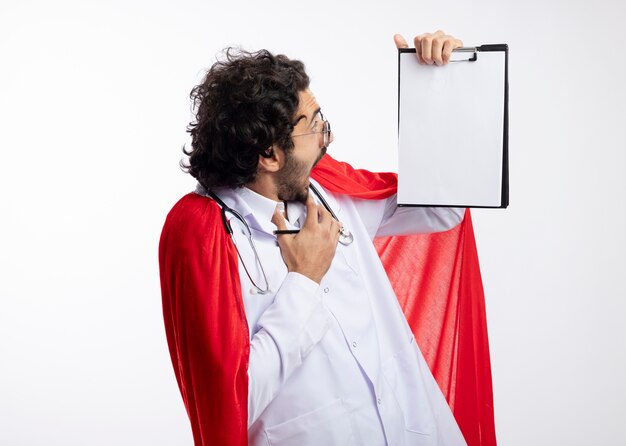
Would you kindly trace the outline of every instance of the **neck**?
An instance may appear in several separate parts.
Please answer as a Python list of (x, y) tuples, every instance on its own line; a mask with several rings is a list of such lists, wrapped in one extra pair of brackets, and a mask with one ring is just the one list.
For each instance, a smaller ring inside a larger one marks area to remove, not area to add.
[[(249, 189), (265, 197), (277, 202), (281, 201), (278, 197), (277, 193), (277, 189), (275, 183), (273, 179), (267, 175), (258, 175), (255, 181), (244, 185)], [(283, 202), (284, 204), (284, 218), (288, 219), (288, 213), (287, 202)]]
[(271, 176), (267, 175), (259, 174), (255, 180), (255, 181), (246, 184), (245, 186), (251, 190), (265, 197), (275, 201), (280, 201), (277, 194), (277, 188), (275, 182)]

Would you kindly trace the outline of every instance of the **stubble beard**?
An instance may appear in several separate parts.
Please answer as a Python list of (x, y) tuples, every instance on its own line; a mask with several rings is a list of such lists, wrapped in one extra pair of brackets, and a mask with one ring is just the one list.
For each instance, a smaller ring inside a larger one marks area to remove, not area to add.
[(282, 169), (278, 172), (276, 178), (278, 200), (285, 201), (299, 201), (305, 203), (308, 196), (308, 182), (307, 167), (304, 162), (297, 160), (293, 155), (289, 154), (286, 159), (285, 164)]
[(305, 162), (299, 160), (292, 154), (287, 154), (285, 164), (282, 169), (278, 172), (276, 179), (277, 189), (277, 195), (280, 201), (297, 201), (305, 203), (308, 197), (309, 189), (309, 176), (312, 169), (323, 157), (326, 152), (326, 147), (321, 149), (318, 157), (310, 169)]

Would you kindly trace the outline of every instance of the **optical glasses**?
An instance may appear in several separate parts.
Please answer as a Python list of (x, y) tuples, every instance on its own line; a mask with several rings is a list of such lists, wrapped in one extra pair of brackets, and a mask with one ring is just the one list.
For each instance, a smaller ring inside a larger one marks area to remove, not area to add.
[(293, 135), (291, 137), (296, 137), (309, 135), (316, 134), (323, 134), (323, 147), (327, 147), (330, 143), (331, 127), (329, 121), (325, 119), (321, 111), (318, 113), (320, 117), (323, 124), (323, 127), (321, 131), (315, 131)]

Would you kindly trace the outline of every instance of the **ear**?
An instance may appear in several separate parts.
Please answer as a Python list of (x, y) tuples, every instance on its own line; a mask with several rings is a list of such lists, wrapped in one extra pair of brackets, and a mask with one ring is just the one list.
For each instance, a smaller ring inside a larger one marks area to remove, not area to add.
[(285, 154), (283, 150), (275, 146), (272, 146), (263, 153), (259, 155), (259, 161), (258, 166), (259, 172), (263, 172), (272, 173), (279, 171), (283, 166), (285, 162)]

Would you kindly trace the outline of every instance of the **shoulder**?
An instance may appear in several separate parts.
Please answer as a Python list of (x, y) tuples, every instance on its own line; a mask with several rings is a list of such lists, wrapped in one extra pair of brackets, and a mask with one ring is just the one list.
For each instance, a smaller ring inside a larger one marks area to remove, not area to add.
[[(321, 196), (335, 212), (339, 212), (341, 206), (340, 202), (347, 203), (352, 201), (352, 197), (348, 195), (339, 193), (335, 193), (329, 190), (313, 178), (310, 178), (310, 183)], [(315, 192), (315, 198), (319, 200), (319, 196)]]
[[(213, 235), (224, 233), (221, 220), (220, 209), (216, 202), (208, 197), (191, 192), (180, 199), (172, 208), (168, 214), (165, 221), (161, 237), (161, 244), (165, 241), (194, 243), (205, 241)], [(221, 231), (214, 231), (217, 226)]]
[(184, 196), (175, 204), (167, 215), (166, 222), (169, 220), (178, 222), (199, 223), (207, 219), (213, 218), (215, 213), (219, 214), (220, 209), (216, 202), (208, 197), (200, 195), (194, 192), (191, 192)]

